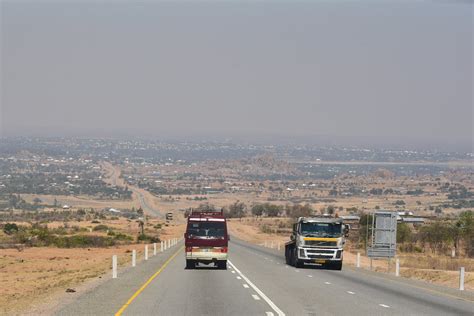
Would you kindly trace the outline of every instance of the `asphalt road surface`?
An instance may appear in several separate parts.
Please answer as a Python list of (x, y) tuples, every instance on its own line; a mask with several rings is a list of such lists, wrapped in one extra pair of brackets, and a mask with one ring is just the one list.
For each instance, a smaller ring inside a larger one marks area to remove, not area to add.
[(316, 268), (297, 269), (286, 265), (281, 253), (235, 240), (231, 242), (229, 253), (230, 259), (227, 270), (217, 270), (204, 266), (191, 270), (185, 270), (184, 251), (180, 245), (120, 273), (118, 279), (110, 279), (94, 289), (82, 294), (72, 303), (58, 311), (57, 315), (320, 315), (474, 315), (473, 292), (459, 293), (455, 290), (450, 290), (374, 273), (347, 268), (342, 271), (332, 271)]

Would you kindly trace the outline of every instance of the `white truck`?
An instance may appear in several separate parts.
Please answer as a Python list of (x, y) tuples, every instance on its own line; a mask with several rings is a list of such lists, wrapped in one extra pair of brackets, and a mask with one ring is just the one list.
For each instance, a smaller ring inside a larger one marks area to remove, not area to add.
[(300, 217), (293, 226), (293, 231), (290, 237), (290, 241), (285, 244), (285, 256), (287, 264), (300, 268), (304, 267), (305, 264), (319, 264), (335, 270), (341, 270), (343, 261), (343, 247), (349, 230), (347, 226), (343, 224), (343, 220), (339, 218), (315, 217)]

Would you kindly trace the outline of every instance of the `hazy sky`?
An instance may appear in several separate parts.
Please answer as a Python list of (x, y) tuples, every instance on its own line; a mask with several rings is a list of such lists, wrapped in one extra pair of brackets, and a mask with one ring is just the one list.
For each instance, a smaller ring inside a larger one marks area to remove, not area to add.
[(161, 138), (238, 137), (249, 140), (265, 137), (276, 142), (281, 138), (311, 140), (325, 139), (348, 143), (430, 145), (469, 150), (473, 144), (473, 4), (469, 1), (247, 1), (168, 1), (5, 1), (1, 0), (1, 130), (4, 135), (152, 136)]

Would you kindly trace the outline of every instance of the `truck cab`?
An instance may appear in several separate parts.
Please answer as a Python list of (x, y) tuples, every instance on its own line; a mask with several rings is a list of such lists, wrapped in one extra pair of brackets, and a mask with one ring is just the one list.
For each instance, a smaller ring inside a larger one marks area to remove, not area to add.
[(341, 270), (343, 261), (343, 247), (345, 243), (345, 236), (347, 233), (347, 227), (343, 224), (343, 220), (339, 218), (300, 217), (293, 226), (293, 230), (290, 237), (290, 241), (285, 244), (285, 256), (287, 264), (297, 267), (304, 267), (305, 264), (319, 264), (337, 270)]
[(218, 269), (227, 269), (228, 247), (229, 237), (227, 231), (226, 219), (222, 211), (192, 211), (188, 218), (186, 232), (184, 236), (185, 240), (185, 247), (186, 269), (194, 269), (198, 263), (210, 264), (213, 263)]

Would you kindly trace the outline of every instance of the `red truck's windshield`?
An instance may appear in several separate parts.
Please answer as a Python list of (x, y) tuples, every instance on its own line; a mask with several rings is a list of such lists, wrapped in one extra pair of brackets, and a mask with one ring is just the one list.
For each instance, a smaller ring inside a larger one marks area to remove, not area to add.
[(190, 221), (188, 225), (187, 233), (189, 238), (221, 238), (225, 237), (225, 221), (219, 222), (210, 222), (206, 221), (194, 222)]

